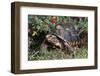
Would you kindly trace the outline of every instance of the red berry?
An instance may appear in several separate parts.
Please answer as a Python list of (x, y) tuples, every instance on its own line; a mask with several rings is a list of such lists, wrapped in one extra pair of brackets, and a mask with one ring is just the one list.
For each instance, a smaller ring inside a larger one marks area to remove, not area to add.
[(51, 23), (56, 23), (56, 17), (52, 17), (51, 19)]

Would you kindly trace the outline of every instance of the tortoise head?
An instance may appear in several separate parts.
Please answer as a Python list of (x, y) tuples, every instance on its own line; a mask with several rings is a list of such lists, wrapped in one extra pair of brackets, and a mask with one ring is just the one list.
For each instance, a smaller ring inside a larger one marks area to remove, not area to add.
[(55, 35), (49, 34), (47, 35), (46, 36), (46, 40), (50, 43), (60, 48), (61, 48), (61, 44), (57, 37)]

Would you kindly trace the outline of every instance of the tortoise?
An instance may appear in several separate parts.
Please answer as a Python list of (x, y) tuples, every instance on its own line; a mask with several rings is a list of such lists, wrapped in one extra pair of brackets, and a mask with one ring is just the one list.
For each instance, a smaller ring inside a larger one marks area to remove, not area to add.
[(79, 33), (78, 35), (79, 30), (77, 26), (72, 24), (73, 23), (67, 23), (66, 25), (62, 25), (60, 24), (56, 25), (55, 33), (54, 31), (47, 34), (45, 38), (46, 38), (45, 41), (46, 42), (50, 43), (51, 45), (55, 46), (60, 49), (61, 49), (68, 54), (70, 54), (74, 53), (75, 49), (75, 47), (79, 47), (80, 43)]

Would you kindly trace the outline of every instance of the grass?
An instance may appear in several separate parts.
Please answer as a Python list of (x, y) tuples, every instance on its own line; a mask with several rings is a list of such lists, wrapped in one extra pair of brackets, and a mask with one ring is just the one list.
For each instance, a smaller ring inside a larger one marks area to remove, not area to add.
[(88, 52), (87, 48), (83, 47), (84, 48), (80, 48), (77, 50), (75, 52), (74, 58), (73, 57), (72, 55), (65, 54), (62, 50), (58, 49), (53, 49), (48, 51), (47, 49), (43, 48), (42, 47), (41, 51), (38, 51), (34, 53), (35, 52), (28, 52), (28, 59), (29, 61), (36, 60), (52, 60), (65, 59), (80, 59), (87, 58), (88, 56)]
[(86, 48), (80, 48), (77, 52), (76, 50), (75, 59), (86, 58), (88, 57), (88, 49)]

